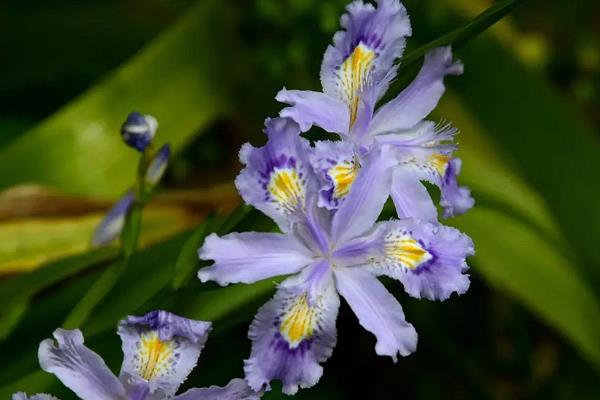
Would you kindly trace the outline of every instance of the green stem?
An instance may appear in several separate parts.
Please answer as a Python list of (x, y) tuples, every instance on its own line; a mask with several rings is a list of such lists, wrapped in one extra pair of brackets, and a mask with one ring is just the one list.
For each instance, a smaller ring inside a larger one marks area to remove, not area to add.
[(114, 286), (127, 266), (131, 257), (138, 247), (142, 220), (142, 210), (149, 198), (149, 194), (145, 193), (145, 175), (150, 159), (151, 147), (141, 155), (138, 165), (136, 188), (136, 198), (132, 206), (126, 215), (124, 225), (121, 234), (121, 260), (106, 269), (85, 295), (70, 312), (63, 323), (64, 329), (72, 329), (80, 327), (84, 324), (93, 310)]

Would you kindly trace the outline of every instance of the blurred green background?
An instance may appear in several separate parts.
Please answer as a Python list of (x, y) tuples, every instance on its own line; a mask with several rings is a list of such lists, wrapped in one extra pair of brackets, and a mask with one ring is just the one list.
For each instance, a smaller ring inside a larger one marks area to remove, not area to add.
[[(66, 400), (74, 397), (58, 380), (38, 369), (36, 345), (58, 327), (104, 269), (115, 263), (116, 248), (89, 250), (91, 232), (111, 203), (134, 182), (136, 155), (122, 144), (118, 132), (124, 118), (132, 109), (155, 115), (160, 123), (157, 142), (170, 142), (176, 150), (164, 187), (144, 212), (142, 250), (135, 254), (127, 270), (82, 326), (88, 344), (117, 371), (122, 351), (114, 327), (123, 315), (162, 308), (190, 317), (214, 320), (215, 329), (186, 387), (224, 383), (242, 374), (242, 361), (250, 352), (246, 331), (257, 307), (274, 292), (271, 281), (222, 289), (195, 281), (195, 251), (208, 231), (272, 229), (267, 220), (249, 209), (235, 209), (239, 201), (231, 182), (238, 170), (237, 151), (242, 142), (262, 143), (263, 118), (276, 115), (281, 106), (272, 99), (280, 87), (318, 89), (320, 60), (346, 4), (346, 0), (163, 0), (5, 1), (0, 4), (0, 351), (0, 399), (18, 390), (51, 392)], [(529, 0), (484, 33), (458, 44), (455, 53), (465, 64), (464, 76), (447, 78), (448, 91), (432, 118), (450, 121), (461, 130), (459, 155), (464, 159), (461, 181), (471, 187), (477, 206), (466, 215), (446, 221), (472, 235), (478, 253), (471, 261), (472, 287), (466, 295), (440, 303), (418, 301), (403, 294), (399, 282), (387, 282), (420, 335), (418, 352), (395, 363), (374, 354), (374, 338), (361, 328), (345, 304), (338, 319), (338, 344), (317, 387), (299, 393), (298, 399), (410, 398), (419, 399), (600, 399), (600, 145), (600, 3), (590, 0), (545, 2)], [(463, 25), (495, 2), (484, 0), (405, 0), (414, 30), (406, 52)], [(416, 72), (417, 65), (405, 69), (394, 88), (396, 94)], [(276, 383), (266, 399), (283, 398)]]

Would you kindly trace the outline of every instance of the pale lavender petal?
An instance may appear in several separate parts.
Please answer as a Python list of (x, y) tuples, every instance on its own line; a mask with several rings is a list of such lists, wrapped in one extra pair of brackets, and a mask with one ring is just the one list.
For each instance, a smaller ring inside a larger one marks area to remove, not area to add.
[(332, 242), (338, 245), (361, 234), (372, 228), (382, 209), (389, 195), (393, 168), (396, 162), (389, 147), (374, 147), (363, 159), (362, 167), (348, 195), (335, 214), (332, 223)]
[(130, 316), (119, 323), (118, 333), (121, 338), (124, 357), (120, 375), (121, 379), (131, 392), (147, 391), (150, 395), (156, 392), (165, 397), (172, 397), (195, 366), (201, 351), (211, 329), (211, 323), (183, 318), (165, 311), (154, 311), (142, 316)]
[[(258, 312), (250, 328), (249, 337), (252, 341), (252, 349), (251, 354), (244, 367), (248, 383), (256, 391), (270, 389), (270, 381), (278, 379), (282, 381), (284, 394), (295, 394), (299, 388), (307, 388), (316, 384), (323, 373), (322, 363), (330, 357), (336, 342), (335, 322), (339, 306), (339, 301), (330, 273), (321, 274), (317, 273), (314, 279), (327, 279), (323, 282), (304, 282), (297, 286), (286, 284), (281, 285), (274, 298), (264, 305)], [(310, 301), (310, 286), (324, 288)]]
[(12, 395), (12, 400), (59, 400), (59, 399), (55, 397), (48, 394), (36, 394), (29, 397), (23, 392), (19, 392)]
[(273, 233), (244, 232), (246, 233), (232, 233), (219, 238), (215, 233), (208, 236), (199, 252), (199, 257), (204, 260), (215, 260), (214, 264), (208, 267), (201, 268), (198, 273), (199, 279), (203, 282), (211, 280), (223, 285), (234, 283), (250, 283), (271, 277), (295, 273), (312, 262), (312, 254), (302, 245), (288, 235)]
[(276, 100), (290, 105), (290, 107), (285, 108), (280, 112), (280, 116), (289, 118), (295, 121), (300, 127), (301, 131), (305, 132), (315, 125), (331, 133), (342, 134), (347, 134), (349, 126), (349, 110), (346, 104), (338, 98), (319, 92), (295, 90), (287, 90), (284, 88), (276, 95)]
[(394, 99), (382, 106), (376, 113), (370, 127), (370, 135), (376, 135), (410, 128), (422, 120), (434, 109), (445, 90), (443, 79), (447, 75), (460, 75), (464, 71), (461, 62), (452, 62), (452, 53), (450, 47), (442, 47), (433, 50), (426, 54), (423, 66), (414, 81)]
[(376, 336), (377, 340), (375, 350), (378, 355), (390, 356), (396, 362), (397, 354), (407, 356), (416, 350), (417, 334), (413, 326), (406, 321), (401, 305), (397, 301), (374, 275), (362, 266), (354, 267), (341, 267), (334, 269), (337, 289), (348, 303), (358, 318), (361, 325)]
[(437, 222), (437, 210), (426, 188), (410, 168), (401, 165), (396, 167), (393, 174), (391, 190), (391, 195), (399, 218), (417, 218), (428, 221)]
[(288, 118), (274, 118), (266, 121), (266, 133), (268, 137), (268, 143), (264, 146), (257, 149), (246, 143), (240, 151), (240, 159), (247, 167), (237, 176), (236, 185), (245, 202), (252, 205), (276, 221), (282, 231), (287, 231), (291, 222), (306, 209), (310, 194), (317, 191), (310, 185), (316, 185), (308, 159), (309, 143), (299, 136), (300, 132), (298, 124)]
[(452, 158), (448, 163), (445, 175), (441, 184), (441, 197), (440, 204), (444, 209), (444, 217), (446, 218), (461, 214), (473, 207), (474, 201), (468, 188), (463, 186), (458, 186), (457, 177), (459, 175), (462, 163), (460, 159), (456, 158)]
[(409, 161), (415, 159), (425, 159), (433, 154), (439, 153), (444, 154), (448, 154), (455, 150), (454, 137), (457, 133), (457, 129), (449, 124), (436, 124), (431, 121), (421, 121), (411, 128), (392, 133), (381, 134), (376, 137), (377, 143), (391, 145), (396, 149), (398, 156), (401, 161)]
[(133, 204), (135, 200), (135, 196), (133, 192), (129, 191), (111, 208), (97, 227), (94, 232), (92, 243), (93, 246), (106, 246), (119, 237), (124, 225), (126, 215)]
[(466, 273), (468, 266), (466, 262), (466, 257), (474, 253), (473, 243), (469, 237), (454, 228), (412, 219), (398, 221), (379, 223), (377, 227), (384, 239), (379, 257), (374, 254), (370, 268), (377, 274), (386, 275), (401, 281), (407, 293), (414, 297), (419, 298), (423, 297), (434, 300), (445, 300), (453, 293), (462, 294), (469, 288), (469, 277)]
[(213, 386), (206, 388), (194, 388), (189, 390), (182, 394), (175, 396), (172, 400), (260, 400), (261, 394), (253, 391), (244, 379), (233, 379), (224, 387)]
[(393, 67), (394, 60), (400, 57), (404, 49), (406, 39), (411, 33), (410, 23), (404, 6), (397, 0), (378, 0), (376, 9), (372, 4), (355, 1), (347, 6), (347, 12), (341, 18), (340, 24), (344, 30), (339, 31), (334, 35), (333, 44), (328, 47), (325, 53), (321, 69), (321, 81), (325, 93), (330, 94), (342, 99), (350, 105), (359, 92), (364, 91), (366, 86), (378, 85), (382, 80), (388, 78), (388, 74)]
[(70, 330), (56, 329), (53, 334), (57, 344), (51, 339), (47, 339), (41, 342), (38, 351), (39, 362), (42, 369), (57, 376), (63, 384), (73, 391), (78, 397), (84, 400), (109, 400), (120, 399), (125, 396), (125, 390), (122, 384), (107, 367), (102, 358), (84, 345), (84, 339), (80, 330)]
[(317, 141), (315, 146), (311, 151), (309, 158), (314, 171), (319, 181), (319, 197), (318, 206), (336, 210), (348, 194), (356, 178), (360, 169), (360, 162), (357, 150), (353, 144), (347, 141)]
[(156, 185), (160, 180), (164, 174), (168, 165), (170, 157), (171, 152), (170, 145), (167, 143), (162, 146), (156, 153), (148, 166), (145, 177), (146, 182), (152, 185)]

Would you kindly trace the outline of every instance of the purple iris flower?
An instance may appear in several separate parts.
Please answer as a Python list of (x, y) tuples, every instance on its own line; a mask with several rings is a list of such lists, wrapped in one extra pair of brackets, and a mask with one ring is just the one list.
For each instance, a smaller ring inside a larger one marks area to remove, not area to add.
[[(435, 107), (445, 90), (443, 80), (446, 75), (460, 75), (464, 69), (461, 63), (452, 61), (451, 48), (445, 47), (437, 48), (426, 54), (423, 66), (413, 82), (396, 97), (376, 110), (375, 106), (385, 93), (398, 70), (394, 63), (403, 53), (406, 39), (411, 33), (409, 18), (403, 5), (397, 0), (377, 0), (377, 7), (359, 0), (350, 4), (341, 19), (342, 30), (336, 33), (324, 56), (321, 69), (322, 92), (283, 89), (277, 94), (276, 100), (291, 105), (281, 111), (280, 115), (295, 120), (304, 132), (316, 125), (329, 132), (340, 135), (342, 141), (351, 143), (354, 147), (349, 149), (340, 143), (330, 144), (331, 148), (344, 147), (333, 152), (348, 152), (343, 157), (334, 159), (334, 167), (347, 165), (347, 159), (359, 160), (376, 143), (386, 143), (391, 145), (399, 162), (392, 179), (391, 194), (400, 217), (415, 217), (435, 222), (438, 218), (436, 208), (421, 181), (429, 181), (440, 188), (445, 217), (464, 212), (474, 204), (468, 189), (457, 186), (456, 179), (461, 161), (451, 158), (456, 145), (452, 143), (457, 130), (449, 126), (439, 126), (424, 120)], [(338, 199), (329, 192), (339, 192), (336, 181), (326, 172), (321, 177), (324, 185), (328, 185), (322, 192), (321, 205), (335, 208)]]
[(406, 321), (401, 306), (376, 277), (384, 275), (400, 280), (410, 296), (444, 300), (454, 292), (461, 294), (470, 286), (465, 258), (474, 252), (471, 240), (455, 229), (412, 219), (375, 223), (388, 197), (396, 159), (389, 154), (394, 150), (388, 145), (374, 146), (361, 160), (361, 166), (348, 192), (334, 210), (318, 206), (320, 183), (310, 160), (310, 144), (300, 136), (299, 125), (287, 118), (277, 118), (266, 121), (267, 144), (259, 149), (245, 144), (240, 153), (241, 160), (246, 166), (235, 182), (243, 199), (277, 222), (282, 233), (233, 233), (220, 237), (214, 234), (208, 237), (199, 252), (200, 259), (214, 260), (214, 264), (198, 270), (199, 279), (204, 282), (211, 280), (223, 285), (234, 283), (249, 283), (280, 275), (291, 275), (280, 284), (274, 297), (259, 310), (249, 330), (249, 337), (252, 341), (251, 355), (245, 362), (246, 379), (254, 390), (268, 389), (271, 379), (281, 379), (284, 393), (293, 394), (300, 388), (316, 385), (323, 372), (321, 364), (330, 356), (336, 343), (335, 323), (340, 302), (339, 295), (343, 297), (357, 316), (361, 325), (376, 336), (376, 354), (390, 356), (395, 362), (398, 354), (405, 356), (416, 350), (417, 335), (413, 326)]
[[(55, 375), (82, 400), (156, 400), (170, 398), (177, 400), (255, 400), (259, 398), (242, 379), (234, 379), (225, 387), (193, 388), (180, 395), (175, 394), (195, 365), (211, 328), (211, 323), (186, 319), (164, 311), (154, 311), (140, 317), (130, 316), (119, 323), (118, 333), (122, 339), (124, 358), (119, 378), (110, 371), (101, 357), (84, 345), (84, 339), (80, 329), (70, 330), (57, 329), (54, 333), (55, 340), (47, 339), (41, 342), (38, 355), (42, 369)], [(47, 400), (56, 398), (43, 394), (38, 394), (28, 398), (32, 400)], [(12, 400), (27, 400), (25, 393), (15, 393)]]

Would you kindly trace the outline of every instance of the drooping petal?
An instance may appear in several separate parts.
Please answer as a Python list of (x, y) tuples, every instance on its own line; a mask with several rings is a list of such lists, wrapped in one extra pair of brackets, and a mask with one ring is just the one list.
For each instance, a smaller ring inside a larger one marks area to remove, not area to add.
[(397, 354), (407, 356), (416, 350), (417, 334), (413, 326), (406, 321), (402, 308), (396, 299), (392, 296), (378, 279), (362, 266), (353, 267), (339, 267), (335, 269), (336, 288), (348, 303), (358, 318), (361, 325), (376, 336), (377, 340), (375, 350), (378, 355), (390, 356), (396, 362)]
[(28, 397), (25, 392), (17, 392), (19, 393), (14, 393), (12, 396), (12, 400), (59, 400), (59, 399), (55, 397), (48, 394), (36, 394)]
[(213, 386), (206, 388), (193, 388), (180, 395), (174, 397), (173, 400), (260, 400), (261, 394), (254, 392), (243, 379), (233, 379), (224, 387)]
[[(282, 284), (273, 299), (266, 303), (258, 312), (249, 330), (249, 337), (252, 341), (252, 352), (244, 367), (248, 384), (255, 390), (270, 390), (270, 381), (277, 379), (282, 381), (284, 394), (295, 394), (299, 388), (307, 388), (316, 384), (323, 373), (322, 363), (330, 357), (336, 342), (335, 322), (339, 306), (339, 301), (330, 273), (318, 273), (314, 271), (314, 279), (325, 279), (320, 282), (305, 282), (298, 285)], [(311, 288), (321, 288), (310, 301)], [(329, 269), (329, 265), (319, 266)]]
[[(411, 129), (397, 133), (377, 136), (377, 142), (387, 144), (393, 147), (400, 165), (395, 171), (401, 170), (404, 180), (402, 184), (399, 183), (400, 177), (395, 177), (391, 194), (400, 217), (412, 217), (434, 221), (432, 205), (426, 205), (424, 188), (419, 189), (414, 179), (427, 181), (439, 187), (441, 194), (441, 199), (440, 203), (444, 209), (444, 217), (450, 217), (465, 212), (473, 206), (474, 202), (468, 189), (458, 185), (457, 180), (461, 165), (460, 160), (452, 157), (452, 153), (456, 147), (452, 142), (457, 130), (449, 124), (438, 126), (429, 121), (423, 121)], [(404, 191), (411, 192), (410, 196), (401, 197)], [(411, 204), (404, 204), (407, 200)]]
[(145, 177), (146, 182), (152, 185), (156, 185), (160, 180), (164, 174), (168, 165), (171, 152), (170, 145), (167, 143), (162, 146), (156, 153), (148, 166)]
[(280, 116), (289, 118), (295, 121), (299, 125), (302, 132), (307, 132), (314, 124), (329, 132), (343, 135), (348, 133), (349, 121), (350, 114), (347, 105), (339, 99), (333, 96), (319, 92), (295, 90), (287, 90), (284, 88), (276, 95), (276, 100), (290, 105), (290, 107), (285, 108), (280, 112)]
[(412, 170), (401, 165), (395, 168), (392, 180), (391, 195), (399, 218), (418, 218), (426, 221), (437, 222), (437, 210), (427, 190), (416, 175)]
[(452, 53), (450, 47), (442, 47), (433, 50), (426, 54), (423, 66), (414, 81), (407, 87), (394, 99), (382, 106), (376, 113), (370, 126), (370, 136), (393, 132), (410, 128), (425, 118), (434, 109), (445, 90), (443, 79), (447, 75), (460, 75), (464, 71), (461, 62), (452, 62)]
[(124, 356), (120, 377), (130, 392), (146, 391), (160, 396), (169, 397), (173, 396), (179, 387), (185, 380), (195, 365), (211, 328), (211, 322), (197, 321), (183, 318), (165, 311), (154, 311), (142, 316), (130, 316), (119, 323), (118, 333), (122, 340), (122, 345)]
[(306, 208), (309, 195), (316, 190), (311, 186), (316, 184), (307, 157), (309, 146), (308, 142), (299, 136), (300, 132), (299, 127), (295, 122), (287, 118), (275, 118), (266, 121), (267, 144), (259, 148), (255, 148), (249, 144), (245, 144), (240, 151), (240, 161), (247, 166), (238, 176), (236, 180), (236, 186), (244, 200), (258, 209), (277, 222), (282, 231), (288, 231), (290, 223), (299, 213), (303, 213)]
[(320, 185), (318, 206), (330, 209), (337, 209), (341, 202), (349, 193), (361, 167), (359, 158), (355, 147), (352, 143), (345, 141), (339, 141), (335, 142), (327, 141), (317, 141), (310, 155), (310, 160)]
[(41, 342), (38, 351), (39, 362), (42, 369), (57, 376), (63, 384), (73, 391), (78, 397), (84, 400), (109, 400), (120, 399), (125, 396), (125, 390), (122, 384), (108, 368), (101, 357), (84, 345), (84, 339), (80, 330), (70, 330), (56, 329), (53, 334), (57, 344), (51, 339), (47, 339)]
[[(355, 1), (347, 6), (347, 13), (342, 16), (340, 23), (343, 30), (339, 31), (334, 35), (333, 44), (328, 47), (325, 53), (321, 69), (321, 80), (324, 92), (342, 99), (349, 106), (351, 113), (350, 124), (352, 125), (356, 117), (356, 108), (361, 93), (385, 80), (390, 81), (389, 73), (392, 69), (394, 60), (400, 57), (404, 49), (406, 37), (411, 34), (410, 23), (405, 8), (398, 0), (378, 0), (376, 9), (370, 3), (365, 4), (361, 1)], [(386, 88), (385, 84), (375, 96), (377, 99)]]
[(363, 163), (359, 173), (349, 193), (334, 215), (332, 223), (332, 242), (338, 245), (372, 228), (382, 209), (389, 195), (393, 168), (396, 162), (388, 146), (378, 147), (372, 149), (363, 159)]
[(112, 207), (95, 230), (93, 235), (92, 242), (92, 246), (104, 246), (108, 245), (118, 237), (122, 231), (127, 213), (135, 201), (135, 196), (133, 192), (129, 191)]
[(448, 163), (441, 185), (441, 197), (440, 204), (444, 209), (444, 217), (446, 218), (461, 214), (472, 208), (474, 204), (474, 200), (471, 196), (470, 191), (467, 187), (459, 186), (457, 180), (457, 176), (459, 175), (462, 163), (459, 158), (453, 158)]
[(386, 275), (401, 281), (407, 293), (412, 296), (418, 298), (424, 297), (433, 300), (445, 300), (453, 293), (462, 294), (469, 288), (469, 276), (465, 273), (468, 268), (465, 257), (474, 254), (473, 243), (469, 237), (454, 228), (412, 219), (380, 223), (378, 227), (383, 239), (380, 255), (372, 257), (371, 269), (378, 274)]
[(305, 247), (288, 235), (273, 233), (244, 232), (246, 233), (233, 233), (220, 237), (214, 234), (208, 236), (199, 252), (199, 258), (206, 260), (215, 260), (214, 264), (199, 270), (198, 277), (203, 282), (211, 280), (223, 285), (234, 283), (250, 283), (271, 277), (295, 273), (312, 262), (312, 255)]

